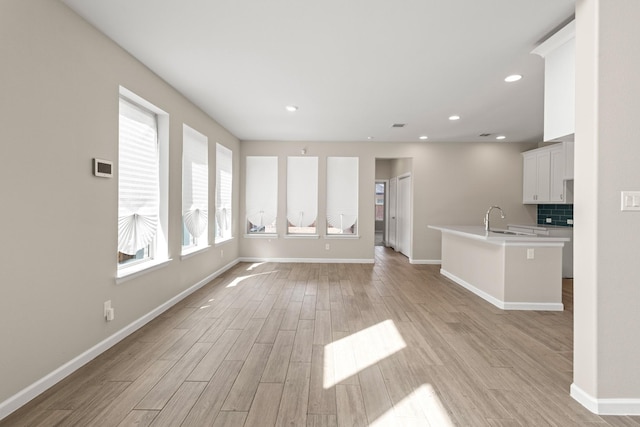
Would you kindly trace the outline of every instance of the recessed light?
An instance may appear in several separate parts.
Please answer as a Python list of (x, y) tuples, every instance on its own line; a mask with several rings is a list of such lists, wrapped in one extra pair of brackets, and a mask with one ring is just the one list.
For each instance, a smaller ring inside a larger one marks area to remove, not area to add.
[(515, 82), (521, 79), (522, 79), (522, 75), (516, 74), (515, 74), (507, 76), (504, 80), (506, 82)]
[(449, 117), (449, 120), (452, 121), (459, 120), (460, 118), (460, 116), (458, 115), (453, 115)]
[(299, 108), (298, 106), (292, 105), (288, 105), (284, 108), (289, 112), (296, 112)]
[(372, 136), (368, 136), (367, 138), (368, 140), (372, 140), (375, 138)]
[(427, 140), (428, 138), (428, 136), (424, 135), (423, 135), (418, 138), (421, 140)]
[(496, 136), (496, 139), (499, 140), (503, 140), (507, 137), (503, 135), (498, 135), (500, 136)]

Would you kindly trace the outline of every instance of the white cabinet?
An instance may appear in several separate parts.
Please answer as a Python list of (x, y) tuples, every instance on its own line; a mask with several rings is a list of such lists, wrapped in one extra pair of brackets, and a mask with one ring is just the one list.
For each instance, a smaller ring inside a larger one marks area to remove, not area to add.
[(572, 174), (573, 161), (567, 161), (566, 157), (573, 154), (563, 143), (532, 150), (522, 153), (523, 157), (523, 204), (564, 204), (573, 202), (572, 187), (567, 181), (567, 167), (570, 166)]
[(573, 141), (575, 130), (575, 20), (571, 22), (534, 49), (532, 53), (540, 55), (545, 61), (544, 114), (544, 141)]

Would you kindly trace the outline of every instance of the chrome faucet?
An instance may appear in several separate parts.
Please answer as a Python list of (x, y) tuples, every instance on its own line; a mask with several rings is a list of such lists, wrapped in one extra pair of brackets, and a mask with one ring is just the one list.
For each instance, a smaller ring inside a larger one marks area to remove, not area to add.
[(505, 215), (503, 211), (499, 206), (493, 205), (494, 206), (490, 206), (486, 213), (484, 218), (484, 222), (485, 230), (490, 233), (490, 221), (489, 217), (491, 212), (494, 208), (499, 210), (501, 214), (501, 218), (504, 219)]

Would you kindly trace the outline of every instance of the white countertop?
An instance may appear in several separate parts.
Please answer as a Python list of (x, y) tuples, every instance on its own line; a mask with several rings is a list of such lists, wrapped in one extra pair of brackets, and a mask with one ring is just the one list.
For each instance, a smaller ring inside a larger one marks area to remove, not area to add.
[(483, 226), (475, 226), (453, 225), (446, 226), (428, 225), (429, 228), (471, 239), (485, 241), (489, 243), (505, 245), (525, 245), (538, 246), (542, 245), (547, 246), (564, 245), (564, 241), (569, 243), (570, 239), (565, 237), (558, 237), (542, 236), (527, 234), (521, 234), (515, 235), (492, 232), (487, 232)]

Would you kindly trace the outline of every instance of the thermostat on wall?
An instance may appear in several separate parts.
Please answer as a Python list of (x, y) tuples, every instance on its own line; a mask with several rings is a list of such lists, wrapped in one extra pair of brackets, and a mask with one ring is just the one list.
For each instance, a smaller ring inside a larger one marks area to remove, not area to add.
[(93, 171), (95, 176), (100, 177), (112, 177), (113, 173), (113, 162), (105, 160), (94, 158), (93, 161)]

